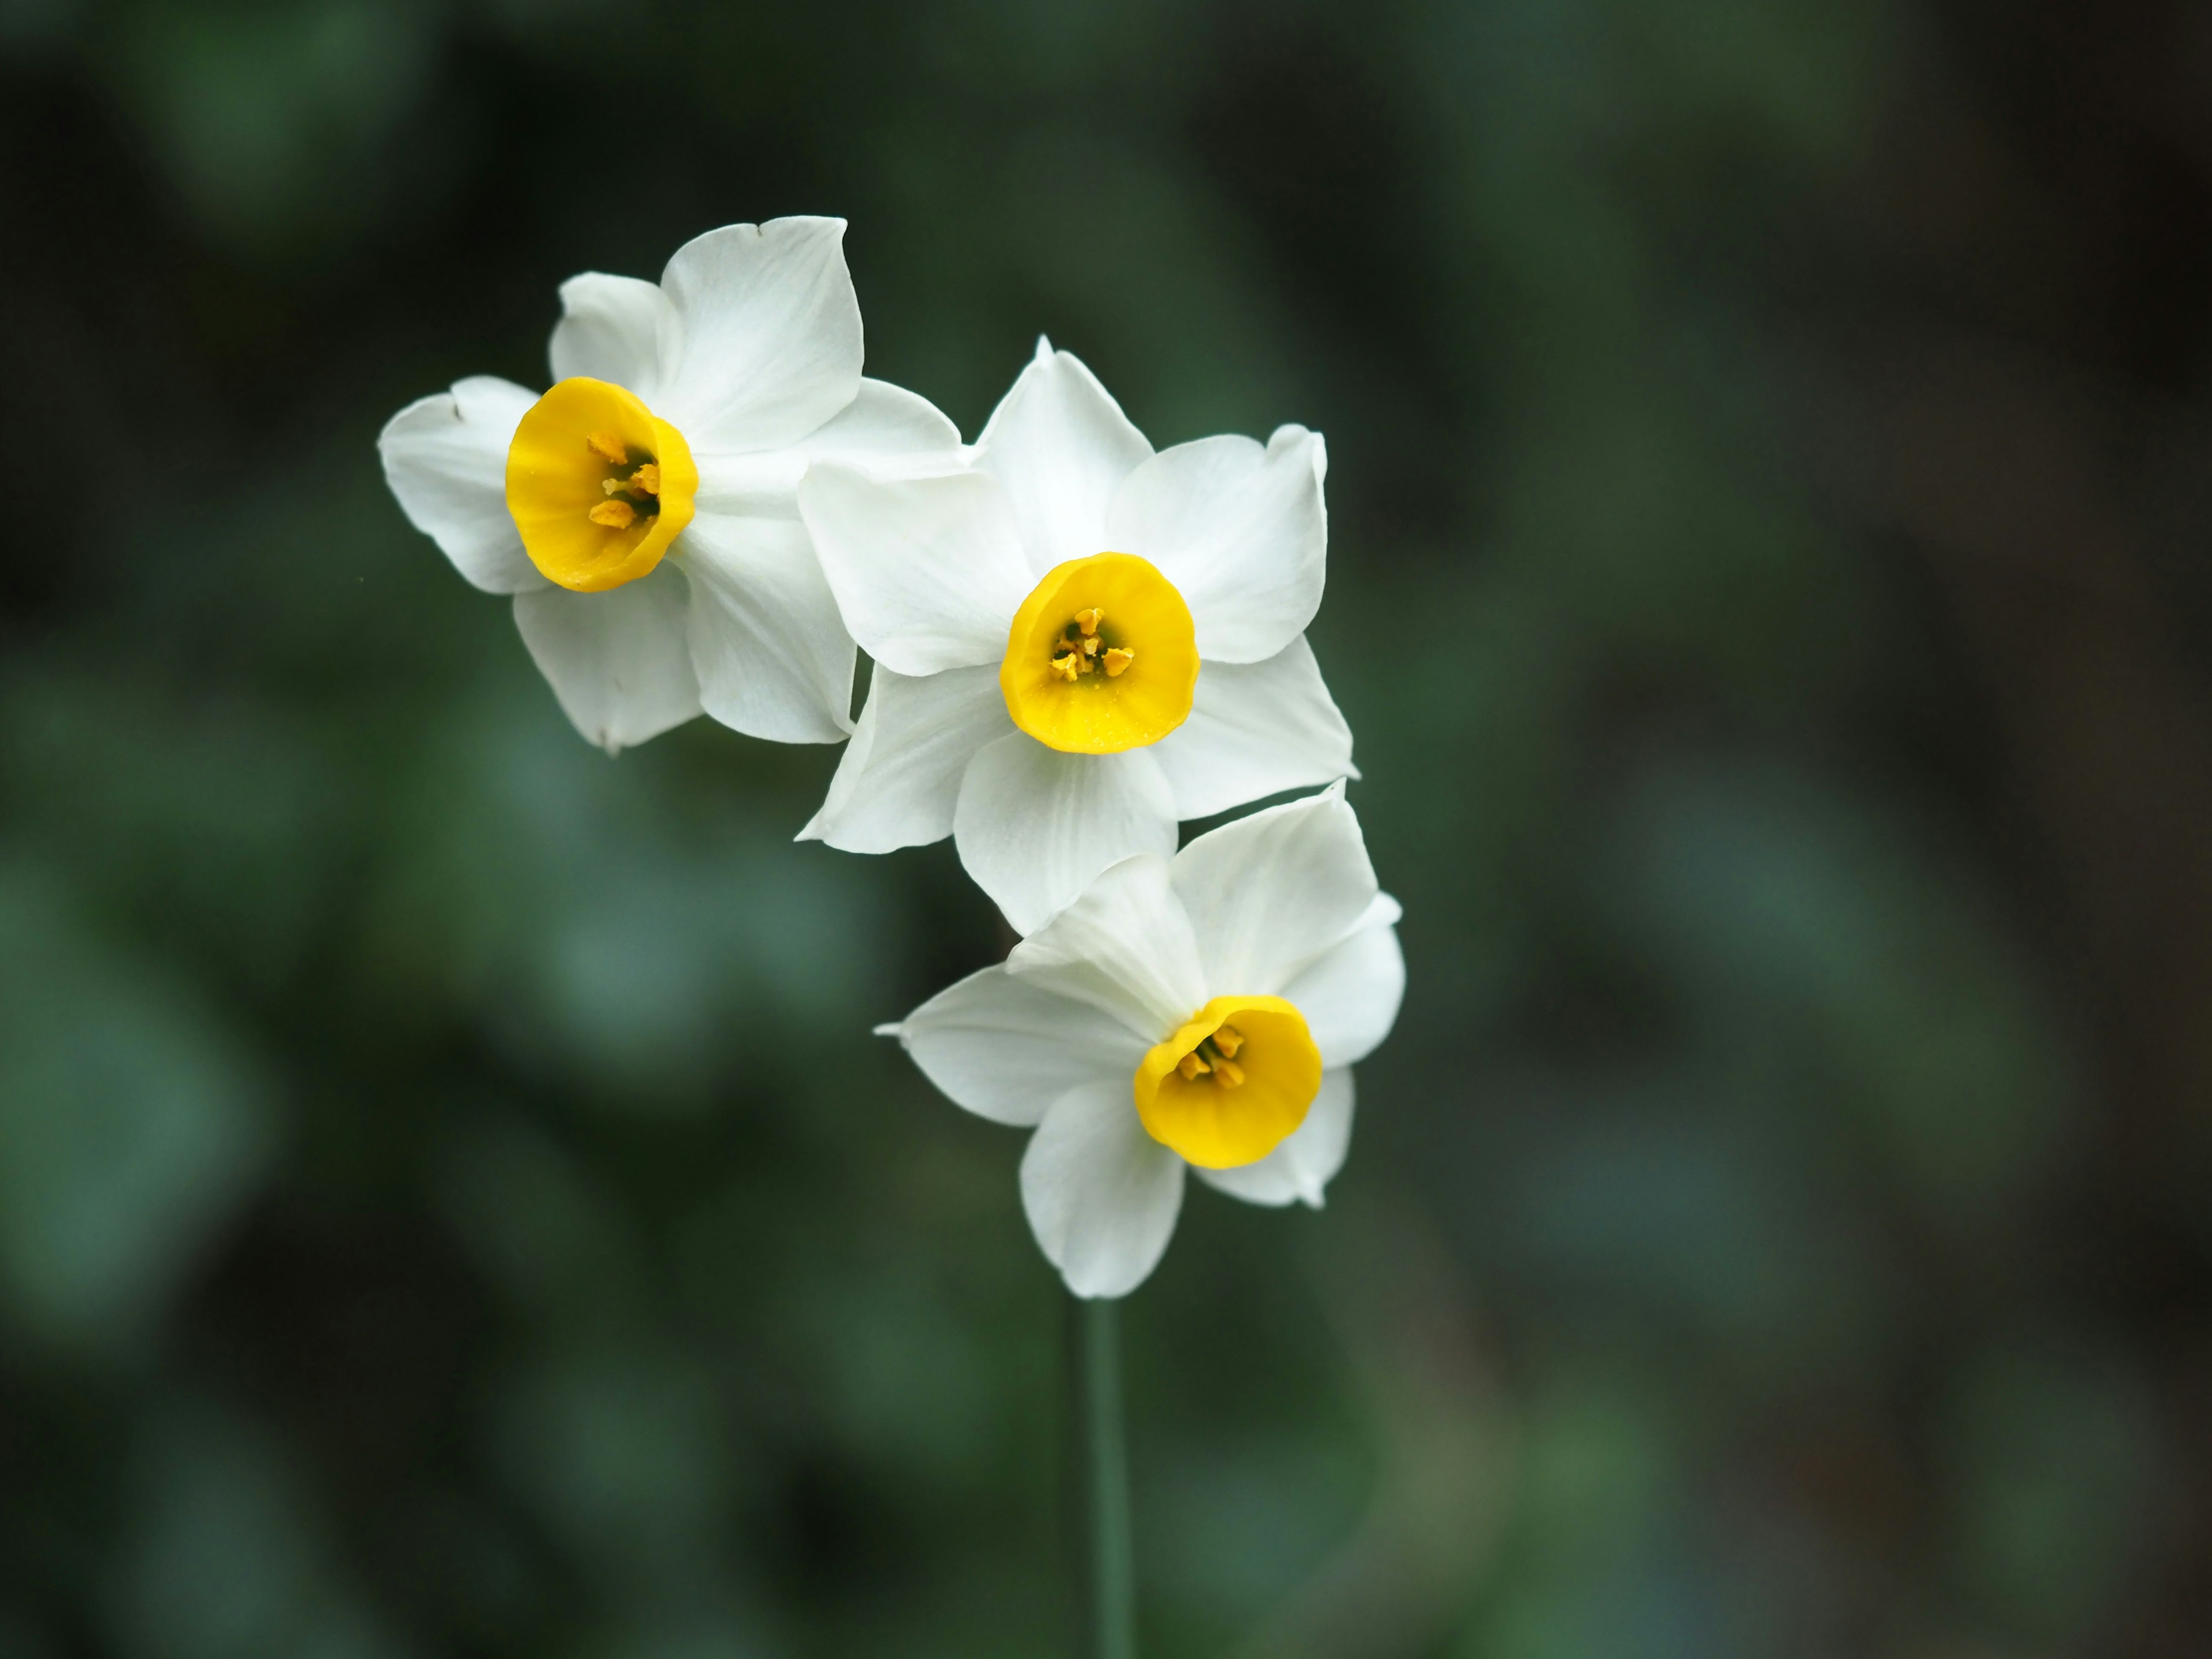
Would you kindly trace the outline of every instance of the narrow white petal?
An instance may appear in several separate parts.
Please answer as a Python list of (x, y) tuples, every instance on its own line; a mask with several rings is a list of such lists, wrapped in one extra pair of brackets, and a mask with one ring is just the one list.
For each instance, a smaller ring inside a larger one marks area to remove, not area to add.
[(1007, 648), (1010, 623), (1031, 586), (1003, 495), (991, 480), (972, 471), (890, 481), (841, 464), (823, 462), (811, 466), (799, 488), (799, 504), (848, 630), (871, 656), (903, 675), (925, 676), (951, 668), (1000, 663)]
[(820, 809), (797, 839), (817, 839), (847, 852), (873, 854), (933, 842), (951, 833), (962, 776), (980, 749), (1012, 732), (994, 665), (955, 669), (918, 678), (899, 675), (878, 663), (872, 669), (868, 699)]
[(928, 1000), (891, 1030), (932, 1082), (951, 1100), (976, 1115), (1016, 1127), (1034, 1126), (1054, 1100), (1076, 1087), (1114, 1081), (1128, 1100), (1133, 1075), (1147, 1045), (1098, 1010), (1013, 976), (1001, 965), (973, 974)]
[(1350, 1067), (1325, 1070), (1317, 1095), (1304, 1123), (1268, 1156), (1250, 1165), (1231, 1170), (1197, 1170), (1200, 1177), (1216, 1188), (1248, 1202), (1276, 1207), (1299, 1200), (1317, 1210), (1323, 1206), (1325, 1187), (1341, 1167), (1348, 1150), (1356, 1095)]
[(1109, 550), (1106, 508), (1125, 478), (1152, 455), (1151, 446), (1085, 365), (1070, 353), (1055, 351), (1041, 337), (1036, 355), (994, 410), (975, 450), (975, 466), (1000, 482), (1011, 504), (1033, 580), (1060, 562)]
[(1013, 950), (1006, 965), (1011, 975), (1097, 1008), (1113, 1018), (1148, 1048), (1169, 1036), (1207, 1000), (1203, 969), (1191, 924), (1171, 884), (1167, 859), (1140, 854), (1103, 871), (1078, 896)]
[(1402, 1003), (1406, 978), (1403, 954), (1395, 927), (1386, 922), (1358, 927), (1350, 936), (1317, 956), (1285, 985), (1279, 994), (1301, 1010), (1326, 1066), (1348, 1066), (1367, 1057), (1389, 1034)]
[(612, 754), (644, 741), (702, 713), (702, 702), (684, 631), (689, 584), (673, 562), (665, 561), (649, 575), (605, 592), (580, 593), (553, 586), (515, 597), (515, 617), (525, 641), (564, 710), (583, 737)]
[(1149, 559), (1176, 586), (1192, 611), (1200, 656), (1206, 661), (1251, 662), (1273, 656), (1305, 629), (1319, 607), (1326, 574), (1327, 520), (1322, 480), (1326, 461), (1322, 439), (1302, 428), (1286, 425), (1265, 446), (1239, 435), (1212, 437), (1171, 447), (1136, 469), (1115, 493), (1106, 518), (1110, 545)]
[(954, 836), (963, 865), (1019, 933), (1033, 933), (1108, 866), (1138, 853), (1171, 854), (1177, 836), (1173, 799), (1156, 761), (1144, 749), (1100, 756), (1062, 754), (1017, 731), (977, 752), (963, 776), (955, 811)]
[(1041, 1248), (1075, 1295), (1089, 1298), (1121, 1297), (1136, 1289), (1156, 1267), (1172, 1234), (1182, 1201), (1185, 1167), (1182, 1160), (1146, 1133), (1136, 1114), (1128, 1082), (1089, 1084), (1054, 1100), (1030, 1142), (1020, 1167), (1024, 1206)]
[(793, 444), (826, 422), (850, 404), (860, 388), (863, 352), (860, 314), (841, 246), (845, 222), (833, 218), (793, 217), (710, 231), (677, 251), (660, 282), (679, 325), (664, 337), (660, 362), (660, 401), (654, 411), (682, 429), (695, 453), (771, 449)]
[(387, 483), (412, 526), (433, 538), (468, 581), (485, 592), (515, 594), (549, 586), (528, 559), (505, 501), (506, 456), (516, 428), (537, 398), (524, 388), (493, 377), (474, 377), (457, 382), (451, 391), (421, 398), (393, 416), (380, 436), (379, 446)]
[(705, 712), (720, 723), (774, 742), (838, 742), (848, 735), (855, 653), (802, 525), (793, 520), (740, 517), (702, 508), (679, 538), (674, 550), (692, 586), (685, 629)]
[(1171, 877), (1191, 918), (1206, 969), (1208, 989), (1214, 994), (1276, 994), (1307, 963), (1346, 937), (1367, 913), (1378, 889), (1356, 818), (1338, 786), (1323, 793), (1255, 813), (1199, 836), (1176, 855)]
[(1152, 750), (1176, 795), (1178, 816), (1184, 819), (1206, 817), (1281, 791), (1325, 784), (1357, 773), (1352, 763), (1352, 735), (1329, 695), (1304, 635), (1275, 656), (1254, 664), (1203, 662), (1189, 718)]
[(556, 381), (582, 375), (624, 386), (652, 406), (659, 392), (659, 366), (662, 338), (675, 330), (673, 308), (657, 284), (639, 279), (592, 272), (569, 278), (560, 289), (563, 315), (553, 331), (550, 345), (550, 367)]
[(699, 507), (763, 516), (798, 517), (797, 487), (808, 465), (817, 459), (845, 462), (880, 477), (954, 469), (961, 463), (957, 428), (923, 398), (884, 382), (864, 379), (854, 401), (828, 423), (788, 447), (700, 456)]

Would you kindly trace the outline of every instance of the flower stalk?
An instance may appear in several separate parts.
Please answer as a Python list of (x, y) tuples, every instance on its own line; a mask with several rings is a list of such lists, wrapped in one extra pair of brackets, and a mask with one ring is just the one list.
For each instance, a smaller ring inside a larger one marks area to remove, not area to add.
[(1078, 1606), (1084, 1634), (1083, 1659), (1136, 1659), (1134, 1565), (1121, 1384), (1118, 1299), (1070, 1297), (1068, 1306), (1068, 1368), (1075, 1397), (1073, 1419), (1079, 1439), (1073, 1449), (1081, 1498), (1081, 1547), (1076, 1555)]

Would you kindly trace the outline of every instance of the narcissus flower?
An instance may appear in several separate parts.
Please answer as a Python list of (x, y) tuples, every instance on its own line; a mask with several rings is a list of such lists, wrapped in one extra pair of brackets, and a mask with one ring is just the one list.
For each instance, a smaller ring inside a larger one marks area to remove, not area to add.
[(1271, 793), (1352, 775), (1350, 737), (1303, 635), (1322, 596), (1326, 552), (1325, 448), (1318, 434), (1285, 425), (1265, 446), (1243, 436), (1212, 437), (1156, 453), (1082, 363), (1044, 341), (990, 419), (965, 470), (901, 478), (825, 458), (800, 484), (799, 504), (848, 628), (876, 661), (868, 700), (821, 811), (802, 834), (853, 852), (882, 852), (954, 836), (963, 865), (1021, 932), (1035, 929), (1105, 866), (1135, 853), (1171, 854), (1178, 819), (1210, 815)]
[(848, 735), (854, 653), (795, 508), (795, 486), (811, 460), (832, 457), (884, 467), (957, 464), (958, 431), (921, 398), (862, 375), (862, 320), (842, 251), (842, 220), (790, 218), (709, 232), (678, 250), (658, 283), (592, 272), (562, 285), (562, 317), (550, 342), (554, 386), (542, 397), (495, 377), (473, 377), (402, 410), (380, 439), (386, 477), (406, 514), (479, 589), (512, 596), (521, 635), (577, 728), (611, 753), (702, 713), (750, 735), (791, 742), (836, 741)]
[(1404, 967), (1395, 930), (1400, 908), (1379, 890), (1354, 815), (1337, 786), (1320, 795), (1257, 813), (1197, 838), (1171, 859), (1142, 854), (1114, 864), (998, 965), (959, 981), (881, 1033), (897, 1036), (933, 1082), (962, 1107), (999, 1122), (1036, 1128), (1020, 1167), (1024, 1206), (1043, 1252), (1080, 1297), (1120, 1297), (1140, 1284), (1160, 1259), (1178, 1215), (1188, 1169), (1221, 1190), (1255, 1204), (1318, 1206), (1348, 1146), (1354, 1100), (1352, 1067), (1389, 1034), (1403, 994)]

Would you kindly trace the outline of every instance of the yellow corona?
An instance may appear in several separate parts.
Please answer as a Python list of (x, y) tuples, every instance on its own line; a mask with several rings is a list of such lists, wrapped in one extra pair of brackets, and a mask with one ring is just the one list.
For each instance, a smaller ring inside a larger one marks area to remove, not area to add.
[(1169, 1039), (1149, 1050), (1132, 1079), (1135, 1107), (1147, 1133), (1193, 1164), (1211, 1169), (1238, 1168), (1263, 1158), (1302, 1124), (1320, 1086), (1323, 1061), (1298, 1008), (1279, 997), (1222, 997), (1212, 999)]
[(698, 477), (689, 446), (678, 428), (654, 416), (641, 400), (622, 386), (578, 376), (557, 383), (524, 416), (509, 446), (505, 481), (506, 501), (529, 557), (542, 574), (562, 587), (586, 592), (605, 591), (649, 574), (692, 517)]

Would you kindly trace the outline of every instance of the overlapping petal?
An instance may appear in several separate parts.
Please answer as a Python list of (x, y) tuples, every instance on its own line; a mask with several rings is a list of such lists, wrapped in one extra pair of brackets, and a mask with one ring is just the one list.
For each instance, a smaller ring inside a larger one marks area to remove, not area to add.
[(677, 544), (691, 591), (685, 631), (704, 711), (725, 726), (769, 740), (798, 743), (835, 742), (848, 736), (855, 653), (802, 525), (793, 520), (738, 516), (702, 508)]
[(1382, 903), (1370, 909), (1375, 920), (1356, 928), (1348, 937), (1321, 953), (1287, 981), (1280, 994), (1301, 1010), (1326, 1066), (1348, 1066), (1365, 1058), (1389, 1035), (1402, 1003), (1406, 981), (1404, 957), (1394, 925), (1397, 906), (1384, 895)]
[(996, 408), (977, 443), (973, 465), (1004, 488), (1033, 582), (1054, 565), (1112, 549), (1106, 538), (1107, 508), (1125, 478), (1152, 455), (1152, 447), (1087, 368), (1072, 354), (1056, 351), (1041, 337), (1034, 358)]
[(661, 344), (679, 329), (672, 307), (658, 284), (635, 278), (592, 272), (569, 278), (559, 289), (563, 315), (552, 333), (548, 353), (555, 381), (582, 375), (622, 386), (651, 405), (659, 394)]
[(502, 594), (526, 592), (550, 585), (530, 562), (506, 503), (504, 481), (507, 453), (518, 423), (537, 398), (524, 388), (493, 377), (473, 377), (457, 382), (450, 391), (418, 399), (392, 418), (380, 434), (379, 445), (386, 481), (412, 526), (434, 539), (466, 580), (483, 591)]
[(684, 631), (690, 592), (683, 573), (672, 562), (665, 562), (650, 575), (605, 592), (580, 593), (550, 586), (515, 596), (517, 627), (565, 712), (584, 738), (612, 753), (645, 741), (702, 713), (702, 702)]
[(1006, 966), (1012, 975), (1110, 1015), (1148, 1048), (1168, 1036), (1206, 1000), (1207, 990), (1195, 937), (1170, 880), (1167, 860), (1149, 854), (1124, 860), (1103, 872), (1075, 899), (1012, 951)]
[(988, 745), (973, 757), (963, 776), (954, 814), (954, 837), (963, 866), (1020, 933), (1033, 933), (1108, 866), (1138, 853), (1171, 854), (1177, 836), (1173, 799), (1159, 767), (1147, 749), (1101, 756), (1063, 754), (1017, 732)]
[(1255, 1164), (1229, 1170), (1197, 1169), (1200, 1177), (1216, 1188), (1248, 1202), (1278, 1207), (1298, 1201), (1317, 1209), (1322, 1206), (1325, 1187), (1340, 1169), (1348, 1151), (1355, 1103), (1353, 1073), (1348, 1066), (1324, 1072), (1319, 1091), (1302, 1126), (1268, 1155)]
[(1035, 1125), (1052, 1102), (1072, 1089), (1133, 1073), (1148, 1043), (1109, 1014), (995, 966), (969, 975), (925, 1003), (884, 1034), (896, 1036), (932, 1083), (957, 1103), (985, 1118), (1018, 1127)]
[(874, 854), (933, 842), (951, 833), (962, 777), (978, 750), (1014, 730), (997, 691), (995, 667), (957, 669), (920, 678), (898, 675), (878, 663), (873, 666), (868, 698), (821, 807), (797, 839), (819, 840), (847, 852)]
[(1024, 1209), (1042, 1249), (1077, 1296), (1094, 1298), (1125, 1296), (1149, 1275), (1164, 1253), (1179, 1214), (1184, 1183), (1184, 1162), (1146, 1133), (1131, 1105), (1128, 1083), (1123, 1080), (1086, 1085), (1063, 1094), (1048, 1109), (1021, 1161), (1021, 1184)]
[(1347, 936), (1366, 915), (1379, 890), (1356, 818), (1338, 786), (1320, 795), (1278, 806), (1228, 823), (1192, 842), (1176, 856), (1171, 877), (1193, 923), (1211, 988), (1216, 994), (1278, 994), (1304, 965)]
[(1254, 664), (1207, 662), (1201, 669), (1189, 718), (1153, 749), (1175, 797), (1179, 817), (1204, 817), (1281, 791), (1321, 785), (1358, 774), (1352, 763), (1352, 735), (1327, 690), (1310, 648), (1302, 635), (1275, 656)]
[(927, 676), (947, 669), (999, 663), (1006, 648), (1009, 623), (1031, 586), (1005, 498), (994, 481), (973, 471), (887, 481), (849, 465), (824, 462), (811, 467), (799, 489), (798, 502), (848, 629), (869, 655), (903, 676)]
[(958, 429), (926, 398), (887, 383), (864, 378), (854, 400), (827, 424), (785, 448), (737, 453), (711, 453), (700, 459), (699, 503), (730, 513), (794, 518), (799, 514), (795, 492), (810, 464), (820, 460), (842, 463), (882, 477), (953, 469), (959, 462)]
[(688, 243), (672, 258), (660, 282), (678, 325), (661, 339), (658, 413), (684, 431), (695, 453), (773, 449), (794, 443), (828, 422), (853, 400), (860, 388), (863, 356), (861, 319), (842, 246), (845, 222), (836, 218), (791, 217), (714, 230)]
[(1212, 436), (1163, 451), (1131, 472), (1115, 494), (1105, 518), (1106, 545), (1147, 558), (1176, 585), (1191, 610), (1200, 655), (1209, 662), (1249, 663), (1275, 656), (1309, 625), (1322, 599), (1326, 568), (1327, 520), (1322, 486), (1327, 456), (1322, 438), (1301, 427), (1284, 426), (1264, 446), (1243, 436)]

